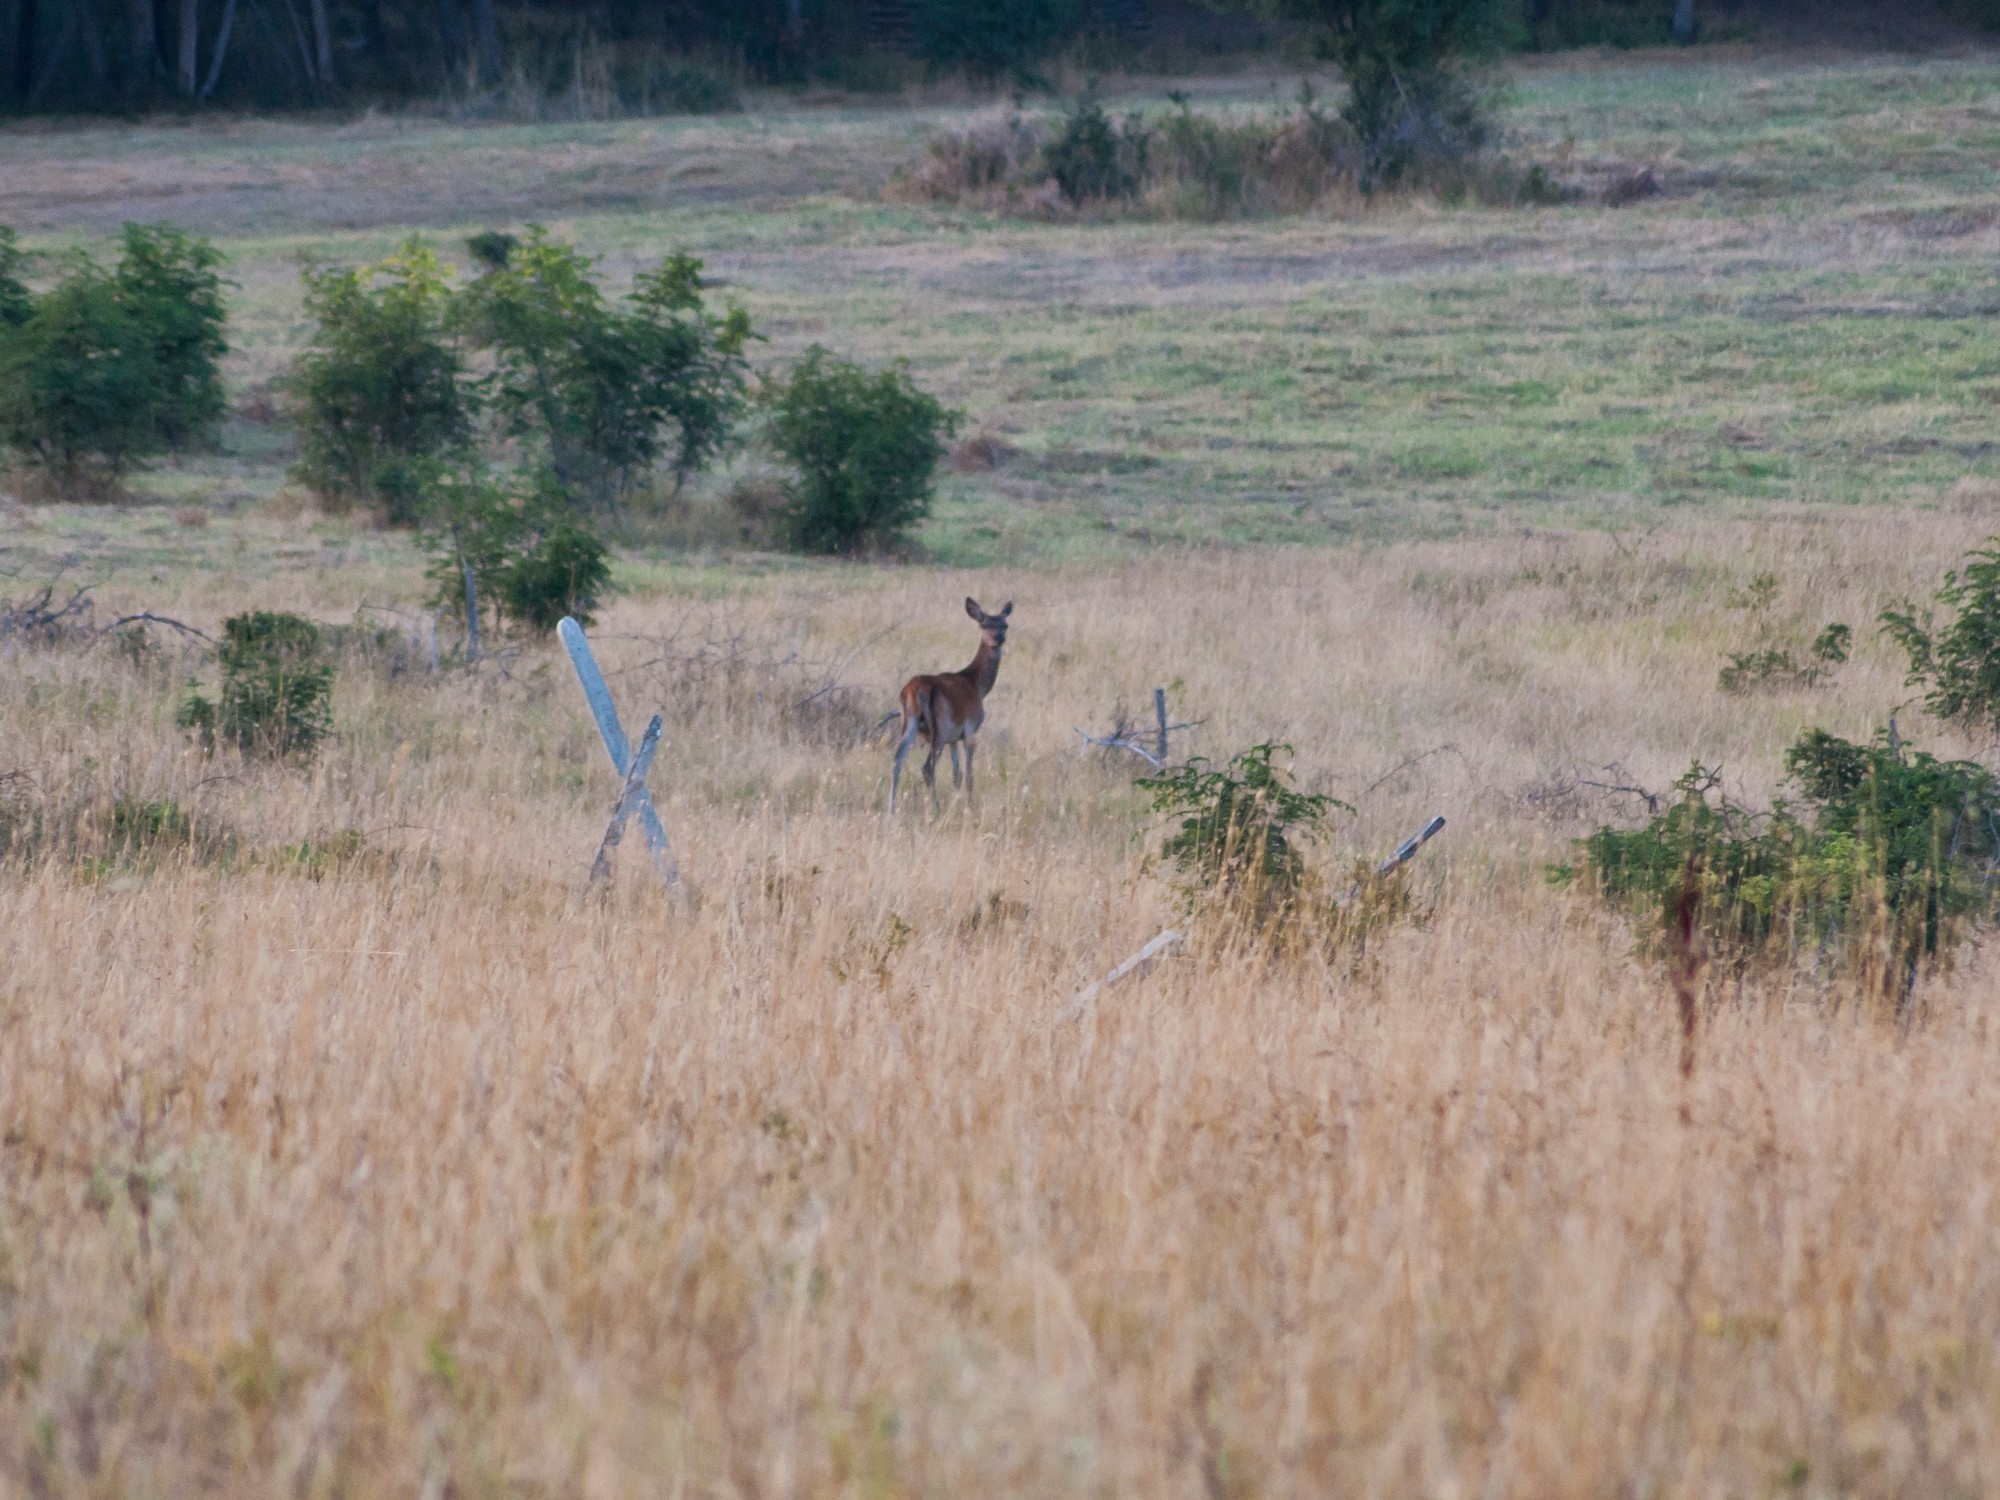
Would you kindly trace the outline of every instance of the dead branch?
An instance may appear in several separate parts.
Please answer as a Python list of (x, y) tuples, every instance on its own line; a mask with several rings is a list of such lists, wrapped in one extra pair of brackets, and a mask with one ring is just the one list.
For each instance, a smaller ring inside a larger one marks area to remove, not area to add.
[(89, 597), (91, 585), (74, 586), (69, 597), (58, 604), (55, 596), (71, 563), (67, 558), (58, 567), (54, 575), (37, 591), (19, 600), (0, 600), (0, 640), (15, 639), (46, 644), (76, 635), (89, 633), (88, 621), (95, 605)]
[(1184, 936), (1177, 929), (1167, 929), (1154, 937), (1138, 951), (1116, 966), (1101, 979), (1089, 985), (1072, 1000), (1060, 1019), (1066, 1021), (1079, 1018), (1104, 990), (1115, 986), (1128, 979), (1148, 972), (1162, 960), (1181, 951), (1185, 945)]
[(167, 626), (187, 636), (196, 638), (211, 645), (215, 644), (213, 638), (196, 628), (175, 619), (147, 611), (142, 611), (115, 619), (96, 633), (100, 638), (128, 624), (141, 623)]
[(1650, 815), (1657, 816), (1660, 810), (1660, 797), (1641, 786), (1626, 780), (1629, 774), (1615, 761), (1599, 768), (1606, 774), (1619, 779), (1611, 782), (1597, 781), (1579, 777), (1575, 784), (1620, 794), (1636, 795), (1646, 803)]

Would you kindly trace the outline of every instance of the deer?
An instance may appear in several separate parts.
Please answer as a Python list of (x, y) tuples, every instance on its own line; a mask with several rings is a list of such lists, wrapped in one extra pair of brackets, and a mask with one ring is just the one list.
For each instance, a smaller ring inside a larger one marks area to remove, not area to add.
[(972, 597), (964, 599), (966, 613), (979, 626), (981, 642), (971, 663), (959, 672), (912, 676), (900, 691), (901, 723), (892, 769), (889, 815), (894, 815), (902, 770), (911, 746), (921, 734), (929, 746), (922, 770), (935, 811), (939, 806), (935, 780), (936, 765), (941, 752), (949, 748), (954, 787), (961, 785), (959, 747), (964, 746), (963, 786), (969, 801), (977, 806), (972, 774), (976, 738), (984, 720), (984, 701), (996, 683), (1013, 603), (1009, 600), (997, 614), (987, 614)]

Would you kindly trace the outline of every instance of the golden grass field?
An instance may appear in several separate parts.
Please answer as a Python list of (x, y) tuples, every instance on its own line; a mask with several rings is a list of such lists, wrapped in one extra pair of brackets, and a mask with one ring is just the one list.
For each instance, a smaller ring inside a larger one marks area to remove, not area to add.
[[(655, 780), (696, 899), (677, 912), (631, 846), (608, 900), (579, 890), (614, 784), (567, 668), (551, 648), (442, 680), (349, 662), (338, 691), (339, 738), (310, 771), (202, 760), (170, 725), (172, 670), (100, 649), (16, 654), (0, 702), (0, 764), (32, 769), (53, 853), (0, 886), (6, 1474), (33, 1494), (1979, 1494), (2000, 1464), (1996, 970), (1983, 953), (1923, 985), (1921, 1022), (1901, 1029), (1809, 983), (1710, 989), (1684, 1128), (1671, 997), (1622, 924), (1540, 878), (1569, 838), (1628, 810), (1573, 782), (1610, 758), (1657, 788), (1700, 752), (1756, 796), (1800, 724), (1863, 731), (1901, 674), (1872, 636), (1831, 688), (1725, 699), (1712, 686), (1720, 649), (1875, 610), (1918, 589), (1997, 519), (1990, 491), (1920, 522), (1785, 518), (1626, 542), (1570, 537), (1211, 557), (1041, 573), (840, 572), (748, 587), (726, 603), (627, 602), (597, 632), (628, 721), (658, 706), (671, 723)], [(1278, 733), (1295, 743), (1300, 781), (1356, 800), (1326, 859), (1382, 850), (1436, 809), (1452, 823), (1412, 872), (1421, 918), (1334, 958), (1271, 958), (1216, 937), (1070, 1018), (1071, 996), (1173, 918), (1126, 775), (1073, 737), (1163, 681), (1211, 748)], [(870, 721), (903, 671), (969, 653), (964, 591), (1017, 601), (987, 744), (983, 804), (884, 817), (887, 747), (856, 745), (848, 719), (793, 706), (823, 674), (759, 662), (834, 659)], [(194, 847), (84, 864), (102, 804), (117, 795), (177, 798), (197, 813)], [(1761, 626), (1728, 595), (1766, 568), (1784, 581)], [(687, 663), (697, 643), (733, 644), (735, 670)]]
[[(1982, 261), (1996, 234), (1978, 64), (1799, 64), (1731, 53), (1702, 75), (1723, 103), (1675, 103), (1679, 61), (1592, 65), (1524, 82), (1537, 131), (1591, 130), (1627, 91), (1660, 114), (1619, 120), (1629, 136), (1774, 97), (1739, 177), (1623, 217), (1390, 211), (1359, 224), (1001, 226), (829, 196), (719, 218), (707, 246), (784, 350), (824, 336), (877, 358), (935, 314), (915, 367), (1024, 449), (1017, 469), (959, 479), (911, 563), (831, 566), (634, 540), (595, 638), (629, 729), (666, 715), (653, 784), (693, 894), (669, 901), (630, 836), (608, 895), (582, 886), (617, 785), (561, 652), (528, 640), (471, 670), (378, 644), (343, 656), (331, 739), (310, 766), (201, 756), (172, 721), (186, 678), (214, 673), (169, 630), (0, 650), (0, 1493), (36, 1496), (788, 1496), (1977, 1497), (2000, 1487), (2000, 963), (1974, 944), (1899, 1023), (1813, 974), (1706, 981), (1692, 1079), (1682, 1087), (1675, 997), (1628, 923), (1544, 876), (1582, 834), (1641, 809), (1593, 780), (1664, 788), (1697, 756), (1757, 804), (1780, 790), (1782, 750), (1809, 725), (1862, 738), (1886, 720), (1939, 754), (1991, 754), (1909, 708), (1902, 663), (1871, 625), (2000, 528)], [(410, 622), (427, 590), (408, 539), (302, 506), (267, 416), (245, 415), (297, 339), (288, 239), (241, 238), (216, 208), (249, 308), (230, 376), (242, 406), (224, 454), (141, 476), (131, 507), (17, 506), (0, 513), (10, 597), (67, 558), (104, 620), (147, 606), (205, 630), (251, 607)], [(1187, 953), (1075, 1010), (1079, 990), (1180, 915), (1133, 772), (1075, 736), (1145, 712), (1158, 685), (1207, 756), (1283, 739), (1301, 785), (1354, 803), (1313, 857), (1334, 881), (1442, 812), (1450, 825), (1407, 871), (1412, 917), (1334, 953), (1259, 945), (1198, 924)], [(1147, 383), (1182, 357), (1283, 370), (1338, 311), (1381, 303), (1382, 326), (1350, 326), (1348, 397), (1286, 417), (1307, 438), (1506, 449), (1505, 504), (1486, 477), (1320, 466), (1319, 448), (1231, 450), (1242, 392), (1186, 389), (1164, 425), (1214, 443), (1178, 468)], [(963, 596), (1016, 610), (980, 756), (982, 799), (885, 815), (889, 745), (865, 738), (905, 677), (971, 656)], [(36, 245), (100, 232), (102, 173), (228, 156), (238, 137), (152, 126), (0, 137), (36, 161)], [(1723, 653), (1803, 644), (1832, 620), (1855, 626), (1856, 656), (1820, 687), (1722, 694)], [(1498, 386), (1474, 431), (1451, 392), (1491, 357), (1567, 389), (1516, 422)], [(1744, 186), (1800, 141), (1798, 203), (1843, 219), (1787, 231)], [(703, 221), (602, 206), (584, 226), (628, 257)], [(113, 836), (117, 803), (178, 803), (192, 831), (141, 848)], [(1120, 259), (1147, 246), (1235, 268), (1227, 296)], [(1678, 504), (1626, 470), (1540, 467), (1537, 444), (1665, 465)], [(1872, 212), (1937, 216), (1956, 202), (1973, 227), (1921, 241), (1855, 228)], [(250, 122), (259, 149), (306, 156), (350, 137)], [(338, 244), (370, 253), (419, 216), (398, 198)], [(996, 300), (952, 322), (953, 278), (998, 266)], [(1168, 457), (1103, 474), (1052, 461), (1123, 444)], [(1100, 362), (1074, 383), (1047, 374), (1065, 321)], [(1082, 515), (1121, 523), (1116, 547), (1035, 541)], [(918, 120), (886, 109), (834, 129), (915, 140)], [(1947, 141), (1898, 113), (1914, 95), (1958, 121)], [(1436, 254), (1366, 269), (1364, 252), (1406, 241)], [(1043, 278), (1097, 287), (1035, 312)], [(311, 203), (309, 160), (283, 202)]]

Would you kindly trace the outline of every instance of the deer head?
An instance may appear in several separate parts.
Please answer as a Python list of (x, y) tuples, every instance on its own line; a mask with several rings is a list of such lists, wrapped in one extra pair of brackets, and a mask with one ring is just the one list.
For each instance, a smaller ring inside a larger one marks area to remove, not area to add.
[(1008, 627), (1007, 622), (1013, 606), (1011, 601), (1007, 602), (997, 614), (989, 614), (983, 611), (973, 598), (969, 597), (964, 601), (967, 615), (979, 626), (984, 644), (997, 651), (1004, 646)]

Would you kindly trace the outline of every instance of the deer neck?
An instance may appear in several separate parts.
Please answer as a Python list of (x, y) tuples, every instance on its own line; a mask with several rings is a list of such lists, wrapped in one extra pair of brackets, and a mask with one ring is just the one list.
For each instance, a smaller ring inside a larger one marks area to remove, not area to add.
[(960, 674), (971, 682), (982, 701), (990, 692), (996, 682), (1003, 648), (995, 647), (983, 640), (974, 658)]

